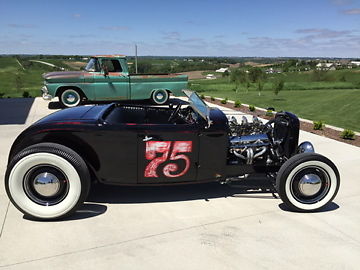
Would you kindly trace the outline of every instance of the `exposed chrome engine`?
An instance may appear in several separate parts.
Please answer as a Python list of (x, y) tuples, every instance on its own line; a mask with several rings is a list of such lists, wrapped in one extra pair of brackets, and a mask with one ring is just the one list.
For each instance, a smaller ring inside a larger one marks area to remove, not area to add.
[(263, 161), (266, 157), (267, 162), (272, 162), (269, 155), (269, 151), (271, 143), (271, 141), (267, 133), (271, 130), (271, 126), (264, 123), (254, 116), (252, 122), (249, 122), (245, 116), (243, 116), (241, 124), (238, 123), (235, 117), (231, 118), (229, 123), (230, 131), (230, 153), (236, 157), (235, 161), (240, 159), (243, 162), (247, 164), (253, 164), (255, 160), (262, 159)]
[(267, 152), (269, 144), (269, 140), (266, 134), (254, 134), (256, 135), (251, 135), (239, 137), (235, 137), (230, 140), (231, 145), (230, 149), (230, 153), (233, 153), (237, 157), (243, 160), (248, 164), (252, 164), (255, 159), (261, 158)]
[(278, 112), (275, 117), (264, 124), (255, 115), (250, 123), (244, 115), (240, 124), (239, 124), (234, 116), (229, 121), (229, 156), (228, 161), (230, 165), (243, 164), (252, 164), (259, 163), (265, 166), (283, 163), (295, 153), (314, 152), (314, 146), (309, 142), (304, 142), (298, 145), (299, 129), (299, 121), (297, 117), (287, 112)]

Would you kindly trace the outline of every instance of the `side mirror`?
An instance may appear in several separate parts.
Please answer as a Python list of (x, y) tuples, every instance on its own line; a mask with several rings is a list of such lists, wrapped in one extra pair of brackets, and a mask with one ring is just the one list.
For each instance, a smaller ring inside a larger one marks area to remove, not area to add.
[(107, 66), (102, 66), (103, 71), (104, 73), (104, 77), (106, 77), (110, 74), (109, 73)]

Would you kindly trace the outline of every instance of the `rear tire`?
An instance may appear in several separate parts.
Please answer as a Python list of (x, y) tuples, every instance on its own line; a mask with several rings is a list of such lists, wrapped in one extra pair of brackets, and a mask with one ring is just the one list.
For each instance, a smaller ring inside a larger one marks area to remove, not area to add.
[(76, 89), (68, 88), (69, 89), (64, 89), (59, 95), (59, 101), (62, 108), (69, 108), (78, 106), (82, 104), (83, 96), (83, 95), (80, 91)]
[(85, 200), (89, 192), (90, 184), (90, 175), (85, 162), (78, 154), (71, 149), (62, 145), (51, 143), (41, 143), (26, 148), (17, 154), (11, 161), (8, 166), (5, 177), (5, 186), (7, 194), (14, 205), (22, 212), (27, 215), (37, 219), (47, 220), (58, 219), (71, 215)]
[(310, 212), (318, 210), (326, 206), (333, 200), (337, 193), (340, 185), (340, 178), (339, 173), (334, 163), (324, 156), (314, 153), (302, 153), (292, 157), (283, 164), (278, 173), (276, 181), (276, 188), (279, 195), (282, 200), (291, 210), (303, 212)]
[(161, 89), (153, 91), (152, 96), (151, 94), (151, 99), (154, 104), (158, 105), (162, 105), (168, 102), (169, 98), (169, 92), (165, 90)]

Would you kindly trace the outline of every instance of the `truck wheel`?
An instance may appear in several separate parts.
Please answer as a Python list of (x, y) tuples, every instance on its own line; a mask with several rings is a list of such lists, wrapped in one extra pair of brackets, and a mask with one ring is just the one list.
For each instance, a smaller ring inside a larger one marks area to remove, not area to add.
[(153, 91), (152, 96), (151, 94), (151, 99), (153, 103), (157, 105), (161, 105), (165, 104), (168, 100), (169, 98), (169, 94), (166, 90), (160, 89), (158, 90)]
[(291, 210), (303, 212), (309, 212), (317, 210), (325, 206), (331, 202), (337, 194), (340, 184), (340, 178), (339, 173), (335, 165), (330, 160), (323, 156), (315, 153), (302, 153), (292, 157), (283, 164), (278, 173), (276, 183), (277, 192), (282, 200)]
[(59, 97), (59, 101), (62, 107), (65, 108), (75, 107), (76, 106), (81, 105), (83, 96), (81, 92), (75, 89), (66, 89), (60, 93)]
[(50, 143), (41, 143), (26, 148), (17, 154), (10, 162), (5, 175), (5, 185), (6, 191), (12, 203), (23, 213), (36, 219), (49, 220), (62, 218), (71, 214), (83, 203), (87, 196), (90, 188), (90, 176), (86, 165), (82, 158), (75, 152), (69, 148), (58, 144)]

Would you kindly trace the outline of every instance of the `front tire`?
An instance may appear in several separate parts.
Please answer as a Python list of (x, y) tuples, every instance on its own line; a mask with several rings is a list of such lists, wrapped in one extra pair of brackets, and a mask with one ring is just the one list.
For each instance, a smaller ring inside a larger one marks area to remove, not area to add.
[(8, 166), (5, 177), (5, 185), (6, 191), (12, 203), (23, 213), (36, 219), (49, 220), (62, 218), (72, 214), (85, 200), (88, 194), (90, 186), (90, 176), (86, 164), (80, 156), (71, 149), (61, 145), (52, 143), (41, 143), (29, 147), (18, 153), (11, 161)]
[(151, 94), (151, 99), (154, 104), (158, 105), (162, 105), (166, 103), (169, 99), (169, 92), (165, 90), (161, 89), (153, 91), (152, 96)]
[(59, 96), (59, 101), (62, 108), (69, 108), (78, 106), (82, 104), (83, 95), (82, 94), (79, 90), (69, 88), (62, 91)]
[(339, 173), (335, 165), (330, 160), (323, 156), (315, 153), (302, 153), (292, 157), (283, 164), (278, 173), (276, 181), (276, 188), (279, 195), (282, 200), (291, 210), (303, 212), (310, 212), (318, 210), (326, 206), (333, 200), (337, 193), (340, 185), (340, 178)]

